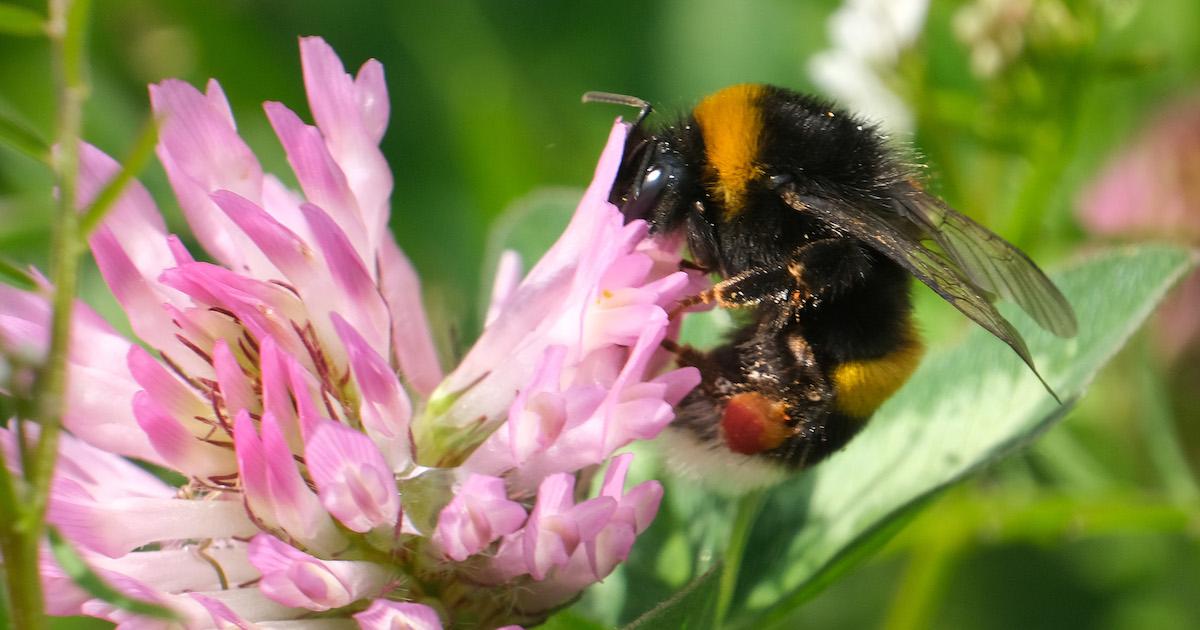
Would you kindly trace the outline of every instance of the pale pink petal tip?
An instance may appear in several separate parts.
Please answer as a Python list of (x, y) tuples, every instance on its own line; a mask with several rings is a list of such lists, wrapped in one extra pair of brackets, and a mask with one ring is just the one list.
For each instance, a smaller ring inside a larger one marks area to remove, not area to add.
[(411, 447), (409, 435), (409, 427), (412, 411), (411, 403), (395, 373), (388, 363), (354, 327), (337, 313), (332, 313), (331, 318), (334, 328), (344, 347), (360, 396), (359, 412), (365, 431), (382, 451), (385, 458), (393, 470), (399, 471), (408, 468), (411, 463)]
[(510, 534), (520, 528), (526, 518), (525, 509), (519, 504), (508, 499), (503, 479), (482, 475), (471, 475), (440, 514), (433, 539), (448, 557), (456, 561), (461, 561), (481, 551), (501, 537)]
[(379, 527), (394, 527), (399, 516), (400, 500), (393, 473), (377, 447), (368, 437), (339, 423), (327, 420), (321, 422), (306, 444), (305, 454), (309, 472), (317, 486), (321, 502), (330, 513), (347, 527), (355, 532), (366, 532)]
[(511, 294), (520, 281), (521, 270), (522, 264), (520, 254), (512, 250), (505, 250), (501, 255), (497, 263), (489, 305), (485, 320), (485, 325), (491, 323), (500, 313)]
[(440, 619), (434, 609), (426, 605), (415, 603), (406, 603), (380, 599), (374, 601), (366, 610), (353, 616), (362, 630), (439, 630), (443, 627)]
[(250, 561), (263, 575), (258, 588), (269, 598), (286, 606), (321, 611), (344, 607), (362, 599), (375, 597), (389, 587), (391, 578), (384, 568), (374, 563), (362, 561), (325, 561), (307, 554), (267, 534), (259, 534), (250, 543), (248, 551)]
[(607, 523), (617, 507), (616, 501), (609, 497), (598, 497), (575, 505), (572, 497), (575, 483), (574, 476), (563, 473), (547, 477), (539, 489), (537, 502), (522, 532), (524, 560), (529, 573), (535, 580), (544, 580), (551, 569), (566, 564), (578, 545), (593, 538)]

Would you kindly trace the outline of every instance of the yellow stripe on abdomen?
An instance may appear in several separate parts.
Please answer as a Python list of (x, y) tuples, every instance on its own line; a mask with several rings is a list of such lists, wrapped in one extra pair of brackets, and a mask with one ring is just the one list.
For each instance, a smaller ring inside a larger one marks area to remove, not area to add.
[(925, 348), (914, 331), (910, 330), (905, 341), (893, 351), (879, 358), (846, 362), (836, 367), (832, 375), (836, 397), (835, 405), (839, 411), (856, 418), (867, 418), (905, 383), (917, 366)]
[(713, 183), (712, 194), (724, 202), (727, 215), (732, 216), (742, 210), (746, 191), (751, 181), (763, 173), (757, 162), (763, 130), (763, 121), (760, 101), (766, 87), (759, 84), (740, 84), (723, 89), (705, 98), (693, 109), (693, 115), (700, 129)]

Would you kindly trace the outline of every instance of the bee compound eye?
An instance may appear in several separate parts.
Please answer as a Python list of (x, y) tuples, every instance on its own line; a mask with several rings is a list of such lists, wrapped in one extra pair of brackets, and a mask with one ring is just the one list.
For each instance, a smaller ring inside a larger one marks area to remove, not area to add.
[(660, 193), (667, 179), (662, 168), (657, 166), (653, 166), (647, 171), (638, 190), (638, 197), (649, 195), (656, 195)]
[(659, 201), (667, 185), (669, 179), (663, 168), (657, 165), (652, 165), (644, 174), (633, 190), (633, 194), (627, 201), (622, 211), (627, 220), (647, 219)]

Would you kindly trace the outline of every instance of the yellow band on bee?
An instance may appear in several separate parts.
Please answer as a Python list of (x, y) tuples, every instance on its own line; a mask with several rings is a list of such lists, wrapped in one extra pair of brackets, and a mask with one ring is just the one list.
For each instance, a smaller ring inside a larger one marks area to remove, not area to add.
[(724, 202), (727, 216), (735, 215), (743, 209), (745, 193), (751, 181), (762, 174), (758, 159), (764, 123), (760, 101), (766, 87), (759, 84), (741, 84), (726, 88), (707, 97), (696, 106), (693, 113), (704, 140), (706, 155), (711, 172), (713, 195)]
[(925, 348), (916, 334), (910, 332), (905, 341), (893, 351), (879, 358), (846, 362), (836, 367), (833, 372), (832, 378), (836, 395), (836, 406), (841, 412), (856, 418), (867, 418), (903, 385), (916, 368)]

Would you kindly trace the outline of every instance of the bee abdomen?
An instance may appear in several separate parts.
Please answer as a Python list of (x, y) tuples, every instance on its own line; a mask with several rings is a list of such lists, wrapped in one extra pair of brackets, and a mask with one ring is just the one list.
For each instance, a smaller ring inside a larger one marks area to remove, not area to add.
[(835, 394), (834, 405), (838, 410), (851, 417), (866, 420), (907, 381), (916, 368), (924, 351), (924, 346), (910, 326), (908, 333), (894, 349), (879, 357), (846, 361), (833, 368), (830, 375)]

